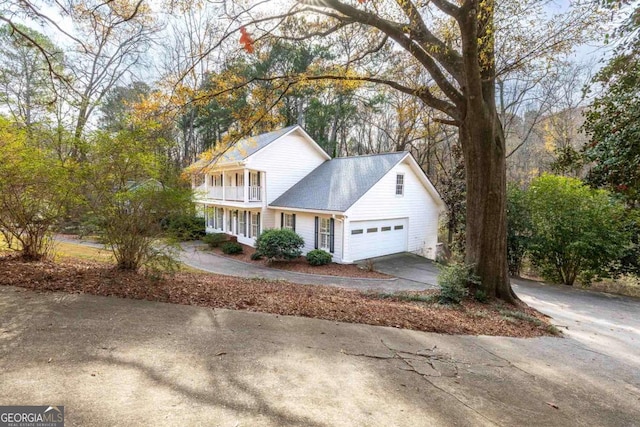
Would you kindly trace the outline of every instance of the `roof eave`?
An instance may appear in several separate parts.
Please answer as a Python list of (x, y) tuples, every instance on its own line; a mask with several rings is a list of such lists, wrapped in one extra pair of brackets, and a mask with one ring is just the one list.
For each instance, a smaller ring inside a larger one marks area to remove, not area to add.
[(280, 206), (271, 204), (267, 207), (274, 209), (286, 211), (293, 211), (309, 213), (331, 214), (338, 215), (343, 215), (347, 211), (333, 210), (314, 209), (306, 208), (292, 207)]
[(204, 168), (205, 172), (209, 172), (217, 170), (225, 170), (238, 167), (243, 166), (247, 163), (244, 159), (239, 161), (227, 162), (223, 162), (221, 163), (217, 162)]

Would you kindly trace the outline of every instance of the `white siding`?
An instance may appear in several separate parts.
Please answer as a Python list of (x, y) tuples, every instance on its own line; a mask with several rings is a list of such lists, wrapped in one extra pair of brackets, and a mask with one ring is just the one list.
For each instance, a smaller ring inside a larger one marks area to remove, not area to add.
[[(300, 235), (304, 240), (305, 244), (303, 250), (303, 254), (315, 249), (315, 216), (330, 218), (330, 215), (324, 215), (302, 212), (292, 212), (296, 214), (296, 233)], [(334, 245), (333, 262), (342, 263), (342, 248), (343, 222), (337, 218), (334, 221)], [(280, 228), (280, 215), (282, 211), (276, 211), (276, 227)]]
[[(439, 212), (437, 204), (408, 164), (403, 162), (392, 169), (346, 212), (349, 222), (355, 221), (401, 218), (408, 217), (408, 251), (433, 259), (435, 258), (437, 241)], [(345, 244), (345, 260), (350, 262), (363, 258), (349, 251), (349, 233), (348, 229)], [(398, 173), (404, 174), (404, 196), (396, 196), (396, 177)]]
[(257, 152), (247, 160), (247, 169), (266, 171), (265, 181), (266, 185), (266, 203), (269, 204), (326, 160), (318, 150), (305, 138), (294, 132), (270, 144)]
[(277, 219), (273, 209), (267, 208), (263, 208), (261, 212), (262, 225), (263, 229), (278, 228), (280, 227), (279, 220), (279, 216)]

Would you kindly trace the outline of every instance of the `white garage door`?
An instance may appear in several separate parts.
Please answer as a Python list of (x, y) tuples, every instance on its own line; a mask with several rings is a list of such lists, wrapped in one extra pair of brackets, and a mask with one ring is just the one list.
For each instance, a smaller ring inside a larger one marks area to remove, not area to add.
[(358, 260), (402, 252), (407, 251), (408, 243), (408, 218), (401, 219), (366, 221), (355, 221), (350, 224), (350, 252), (352, 260)]

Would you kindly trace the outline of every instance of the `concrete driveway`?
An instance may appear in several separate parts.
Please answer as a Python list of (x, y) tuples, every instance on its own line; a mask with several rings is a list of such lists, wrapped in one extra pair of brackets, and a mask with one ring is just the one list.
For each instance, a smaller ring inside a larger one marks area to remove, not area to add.
[[(549, 285), (521, 279), (512, 279), (512, 284), (517, 295), (527, 304), (552, 317), (552, 322), (577, 344), (590, 351), (603, 353), (617, 360), (640, 365), (640, 299), (588, 291), (560, 285)], [(424, 258), (411, 254), (399, 254), (373, 259), (377, 270), (416, 282), (431, 284), (437, 284), (438, 265)]]
[(635, 360), (623, 361), (578, 345), (574, 339), (549, 338), (525, 339), (439, 335), (396, 329), (248, 312), (210, 309), (87, 295), (42, 294), (18, 288), (0, 287), (0, 404), (64, 405), (67, 426), (194, 425), (219, 426), (458, 426), (498, 425), (509, 426), (629, 426), (640, 425), (640, 364)]
[(434, 288), (435, 285), (398, 277), (386, 279), (359, 278), (347, 277), (327, 276), (295, 272), (242, 262), (215, 254), (208, 250), (206, 246), (199, 242), (184, 242), (181, 246), (182, 250), (179, 255), (181, 262), (193, 268), (217, 274), (229, 275), (238, 277), (257, 278), (265, 278), (275, 280), (285, 280), (293, 283), (331, 286), (355, 289), (363, 291), (379, 291), (392, 292), (400, 290), (407, 291), (415, 291)]

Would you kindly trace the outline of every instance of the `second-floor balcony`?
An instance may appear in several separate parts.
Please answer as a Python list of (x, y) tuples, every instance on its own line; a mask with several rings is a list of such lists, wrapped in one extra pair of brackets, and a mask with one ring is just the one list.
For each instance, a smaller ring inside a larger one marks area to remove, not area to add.
[[(247, 196), (245, 201), (245, 186), (216, 186), (208, 188), (208, 191), (205, 191), (204, 197), (217, 200), (244, 202), (262, 202), (262, 188), (259, 186), (247, 186)], [(204, 186), (197, 188), (202, 191)]]
[(212, 173), (206, 175), (203, 183), (194, 187), (199, 197), (210, 199), (234, 202), (246, 203), (251, 202), (260, 202), (264, 201), (265, 187), (264, 173), (257, 171), (252, 171), (245, 169), (239, 169)]

